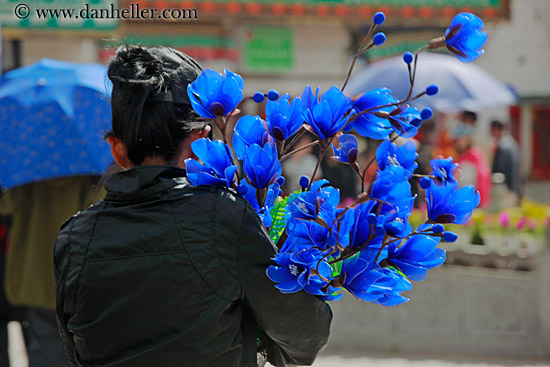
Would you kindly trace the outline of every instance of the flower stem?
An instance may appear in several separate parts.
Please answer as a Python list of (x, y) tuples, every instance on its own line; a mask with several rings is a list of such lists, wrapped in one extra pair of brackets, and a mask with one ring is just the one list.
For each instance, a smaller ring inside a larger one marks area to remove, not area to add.
[(371, 165), (375, 162), (376, 158), (377, 157), (373, 157), (366, 166), (363, 171), (361, 175), (362, 180), (361, 184), (362, 184), (361, 192), (363, 193), (365, 192), (364, 183), (365, 185), (364, 179), (367, 171)]
[(287, 153), (294, 144), (305, 134), (307, 130), (302, 126), (294, 135), (290, 142), (286, 144), (285, 145), (285, 146), (282, 153), (283, 155)]
[(331, 142), (333, 138), (332, 137), (327, 139), (320, 143), (320, 148), (319, 157), (316, 165), (312, 175), (308, 186), (307, 190), (308, 192), (313, 182), (315, 176), (322, 160), (323, 159), (328, 146)]
[(281, 156), (279, 160), (282, 161), (294, 154), (301, 151), (311, 147), (319, 143), (319, 140), (316, 140), (316, 141), (309, 143), (308, 144), (297, 149), (282, 156)]
[(256, 196), (258, 203), (259, 207), (262, 208), (265, 206), (265, 202), (267, 195), (268, 188), (264, 188), (262, 189), (257, 189), (256, 192)]
[(350, 120), (354, 120), (358, 118), (361, 114), (369, 113), (373, 114), (375, 110), (378, 110), (384, 108), (398, 106), (410, 101), (413, 100), (417, 99), (425, 95), (427, 93), (424, 91), (411, 98), (407, 98), (394, 103), (379, 106), (371, 107), (362, 111), (359, 112), (350, 117)]
[(223, 141), (226, 145), (227, 143), (227, 138), (226, 134), (227, 120), (225, 117), (221, 117), (223, 118), (223, 125), (220, 129), (222, 134)]
[(348, 71), (347, 76), (345, 80), (341, 89), (342, 93), (343, 92), (347, 85), (351, 76), (351, 74), (354, 68), (357, 58), (364, 52), (369, 48), (373, 46), (368, 47), (363, 50), (363, 49), (374, 32), (376, 28), (376, 24), (374, 22), (370, 27), (369, 31), (359, 46), (357, 51), (354, 56), (353, 60)]
[(278, 250), (280, 250), (284, 244), (288, 236), (286, 228), (285, 227), (282, 234), (278, 240), (276, 246)]

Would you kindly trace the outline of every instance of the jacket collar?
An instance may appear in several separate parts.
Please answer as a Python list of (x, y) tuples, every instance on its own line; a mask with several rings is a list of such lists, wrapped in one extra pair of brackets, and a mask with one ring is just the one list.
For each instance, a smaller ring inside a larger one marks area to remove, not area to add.
[(149, 165), (145, 166), (140, 166), (127, 170), (116, 173), (106, 179), (104, 185), (107, 192), (105, 199), (107, 201), (134, 201), (146, 198), (171, 188), (179, 184), (183, 184), (187, 183), (185, 170), (169, 166), (162, 166)]

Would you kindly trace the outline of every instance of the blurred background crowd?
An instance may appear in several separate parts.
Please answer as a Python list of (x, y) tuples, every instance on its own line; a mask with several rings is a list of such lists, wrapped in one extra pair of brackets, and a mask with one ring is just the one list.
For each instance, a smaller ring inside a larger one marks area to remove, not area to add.
[[(475, 186), (481, 192), (481, 210), (461, 237), (465, 244), (456, 246), (447, 263), (452, 265), (531, 272), (539, 280), (537, 256), (546, 250), (550, 194), (550, 1), (546, 0), (118, 0), (26, 0), (31, 15), (27, 17), (15, 17), (16, 0), (0, 0), (1, 65), (0, 90), (0, 215), (0, 242), (2, 246), (0, 308), (0, 366), (8, 365), (6, 324), (10, 320), (20, 320), (31, 367), (64, 365), (55, 325), (52, 252), (55, 235), (63, 220), (102, 197), (99, 179), (111, 162), (107, 143), (102, 141), (102, 132), (110, 128), (109, 85), (103, 78), (105, 66), (121, 44), (166, 45), (191, 55), (202, 65), (221, 72), (225, 68), (244, 76), (246, 94), (273, 89), (298, 97), (307, 84), (325, 90), (334, 85), (341, 86), (357, 48), (369, 28), (374, 11), (384, 11), (388, 19), (381, 28), (388, 37), (387, 43), (360, 56), (347, 90), (355, 96), (378, 87), (390, 87), (399, 98), (408, 87), (407, 69), (400, 55), (424, 46), (430, 39), (441, 36), (456, 12), (470, 11), (484, 19), (488, 36), (485, 54), (472, 64), (462, 65), (451, 56), (420, 54), (417, 87), (419, 91), (433, 83), (440, 85), (440, 94), (413, 102), (419, 107), (431, 106), (435, 113), (414, 138), (418, 154), (418, 173), (431, 173), (430, 160), (440, 155), (451, 156), (461, 164), (460, 184)], [(33, 9), (106, 9), (112, 4), (119, 10), (137, 5), (143, 9), (192, 9), (179, 19), (69, 19), (65, 17), (38, 19)], [(343, 202), (350, 201), (359, 193), (361, 184), (352, 170), (325, 157), (317, 174), (341, 188)], [(298, 189), (299, 174), (315, 168), (318, 152), (310, 147), (284, 161), (285, 193)], [(359, 164), (363, 165), (374, 157), (377, 142), (360, 138)], [(263, 106), (250, 102), (243, 106), (243, 114), (262, 115)], [(550, 341), (550, 318), (536, 314), (544, 320), (536, 329)], [(539, 344), (534, 343), (526, 355), (544, 355)], [(298, 144), (305, 145), (313, 140), (306, 134)], [(421, 189), (416, 207), (423, 208)], [(365, 180), (377, 172), (374, 165)], [(527, 329), (533, 332), (531, 321), (525, 321)], [(470, 245), (485, 245), (482, 252)], [(503, 350), (515, 350), (504, 343)]]

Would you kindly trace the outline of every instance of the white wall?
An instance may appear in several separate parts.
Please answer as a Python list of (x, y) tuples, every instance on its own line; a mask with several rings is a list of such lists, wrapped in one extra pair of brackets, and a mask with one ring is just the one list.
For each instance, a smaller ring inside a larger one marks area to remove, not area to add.
[(25, 38), (22, 44), (22, 63), (25, 65), (35, 62), (44, 57), (61, 60), (75, 62), (100, 62), (99, 57), (99, 51), (97, 42), (93, 39), (87, 38), (55, 37), (44, 35), (32, 35)]
[(492, 73), (499, 79), (514, 86), (521, 97), (550, 96), (550, 0), (511, 0), (511, 21), (504, 21), (486, 26), (488, 37), (485, 53), (476, 63)]

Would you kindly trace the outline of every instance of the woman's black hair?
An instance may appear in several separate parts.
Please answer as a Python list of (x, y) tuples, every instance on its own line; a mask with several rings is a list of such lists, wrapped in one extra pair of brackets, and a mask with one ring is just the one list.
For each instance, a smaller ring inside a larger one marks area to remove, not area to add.
[(204, 128), (210, 121), (199, 116), (192, 108), (187, 95), (187, 85), (195, 80), (201, 71), (200, 66), (190, 57), (180, 52), (167, 47), (144, 48), (139, 46), (127, 45), (119, 48), (108, 69), (108, 77), (114, 83), (111, 98), (112, 120), (112, 130), (106, 135), (119, 137), (127, 148), (129, 160), (136, 165), (140, 165), (146, 157), (159, 156), (164, 158), (167, 163), (172, 162), (176, 156), (179, 145), (193, 130)]

